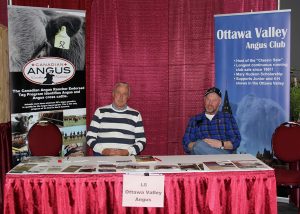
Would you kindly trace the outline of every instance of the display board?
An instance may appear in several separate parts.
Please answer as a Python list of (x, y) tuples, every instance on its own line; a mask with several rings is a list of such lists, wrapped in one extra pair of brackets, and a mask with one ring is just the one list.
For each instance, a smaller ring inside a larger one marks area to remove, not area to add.
[(290, 10), (272, 11), (253, 13), (232, 14), (220, 15), (215, 15), (215, 40), (216, 86), (219, 87), (225, 96), (222, 110), (230, 112), (234, 115), (238, 124), (242, 138), (240, 147), (238, 149), (238, 153), (250, 153), (263, 159), (271, 157), (271, 137), (276, 127), (282, 123), (289, 120), (290, 102), (290, 38), (291, 34), (290, 23)]
[(61, 155), (83, 155), (83, 148), (85, 143), (86, 125), (85, 51), (85, 11), (80, 11), (43, 8), (23, 7), (10, 6), (8, 10), (9, 65), (11, 84), (11, 113), (13, 152), (14, 161), (17, 162), (24, 156), (28, 155), (28, 146), (27, 135), (32, 125), (40, 121), (47, 121), (56, 124), (61, 132), (63, 140)]

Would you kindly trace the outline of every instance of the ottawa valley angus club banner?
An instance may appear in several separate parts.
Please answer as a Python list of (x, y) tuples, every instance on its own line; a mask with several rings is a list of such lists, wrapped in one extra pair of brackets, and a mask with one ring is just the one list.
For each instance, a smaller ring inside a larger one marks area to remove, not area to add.
[(8, 11), (9, 63), (11, 86), (11, 111), (13, 158), (14, 164), (18, 163), (24, 157), (29, 155), (27, 134), (32, 126), (41, 121), (47, 121), (55, 124), (59, 129), (62, 135), (63, 143), (61, 152), (61, 156), (80, 156), (84, 154), (85, 138), (86, 133), (85, 66), (85, 11), (64, 10), (60, 9), (39, 8), (11, 6)]
[(290, 38), (291, 34), (290, 23), (290, 10), (281, 10), (277, 11), (272, 11), (252, 13), (217, 15), (215, 17), (215, 44), (216, 86), (220, 88), (224, 95), (222, 110), (232, 112), (238, 124), (242, 139), (241, 144), (237, 151), (239, 153), (249, 153), (261, 159), (270, 159), (272, 151), (271, 146), (271, 141), (272, 135), (277, 126), (284, 122), (289, 121), (290, 103)]

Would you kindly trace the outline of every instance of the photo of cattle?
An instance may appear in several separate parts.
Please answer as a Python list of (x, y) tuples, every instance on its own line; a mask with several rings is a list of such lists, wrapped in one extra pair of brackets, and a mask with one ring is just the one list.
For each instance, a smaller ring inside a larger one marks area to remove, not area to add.
[(63, 137), (63, 153), (62, 151), (63, 156), (84, 156), (85, 151), (86, 137), (86, 110), (87, 109), (84, 108), (80, 109), (68, 109), (63, 111), (63, 118), (64, 128), (62, 129)]
[[(9, 20), (8, 18), (9, 32), (9, 44), (9, 62), (10, 72), (21, 72), (24, 65), (29, 61), (36, 58), (53, 56), (63, 58), (69, 61), (75, 65), (77, 71), (82, 71), (85, 67), (85, 18), (79, 13), (69, 12), (65, 10), (58, 10), (43, 8), (45, 9), (29, 7), (9, 7), (8, 12)], [(54, 47), (55, 37), (63, 26), (65, 26), (67, 34), (70, 38), (70, 42), (69, 49), (57, 48)]]
[(71, 109), (69, 110), (64, 110), (64, 115), (63, 119), (64, 127), (75, 126), (85, 125), (86, 123), (86, 109)]
[(84, 156), (85, 152), (86, 136), (86, 126), (84, 125), (80, 125), (82, 126), (77, 126), (65, 127), (62, 129), (63, 141), (63, 150), (62, 155), (65, 156)]
[(30, 156), (30, 152), (28, 149), (28, 143), (27, 136), (30, 129), (34, 124), (43, 121), (47, 121), (55, 124), (60, 130), (62, 135), (63, 141), (61, 156), (84, 156), (85, 152), (86, 136), (86, 109), (73, 109), (69, 110), (66, 110), (38, 112), (11, 114), (12, 126), (12, 138), (13, 156), (14, 164), (16, 164), (23, 160), (25, 157)]
[(31, 113), (25, 113), (21, 114), (14, 114), (11, 116), (12, 126), (12, 133), (15, 134), (25, 134), (27, 133), (29, 129), (29, 125), (32, 124), (33, 118), (33, 114)]
[(38, 121), (38, 114), (36, 113), (20, 113), (18, 114), (12, 114), (11, 117), (12, 137), (12, 149), (13, 161), (13, 165), (15, 165), (20, 162), (23, 158), (29, 156), (29, 153), (27, 143), (27, 136), (28, 132), (33, 125)]

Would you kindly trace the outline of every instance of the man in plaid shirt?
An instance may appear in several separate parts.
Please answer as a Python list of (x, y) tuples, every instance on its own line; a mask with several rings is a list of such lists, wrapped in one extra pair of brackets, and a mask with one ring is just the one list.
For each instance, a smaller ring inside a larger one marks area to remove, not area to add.
[(201, 114), (199, 114), (191, 118), (186, 129), (185, 134), (183, 138), (183, 146), (186, 153), (195, 155), (216, 154), (228, 154), (232, 153), (239, 147), (241, 139), (240, 133), (236, 122), (234, 118), (231, 114), (219, 111), (219, 107), (222, 101), (222, 96), (221, 91), (217, 88), (214, 87), (207, 90), (204, 97), (205, 111)]

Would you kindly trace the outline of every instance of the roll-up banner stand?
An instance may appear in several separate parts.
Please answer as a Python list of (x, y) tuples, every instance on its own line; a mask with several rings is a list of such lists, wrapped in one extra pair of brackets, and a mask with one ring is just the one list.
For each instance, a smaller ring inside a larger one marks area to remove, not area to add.
[(272, 11), (252, 13), (217, 15), (215, 17), (215, 44), (216, 86), (219, 87), (225, 96), (223, 110), (232, 112), (238, 124), (242, 138), (238, 153), (249, 153), (261, 159), (271, 159), (271, 139), (275, 128), (283, 122), (289, 121), (290, 103), (290, 39), (291, 35), (290, 22), (290, 10), (280, 10), (278, 11)]
[[(80, 156), (84, 155), (86, 128), (86, 119), (85, 54), (85, 11), (65, 10), (57, 9), (9, 6), (8, 11), (9, 62), (11, 89), (11, 110), (13, 157), (13, 164), (16, 164), (26, 156), (30, 155), (28, 149), (28, 141), (27, 136), (30, 129), (35, 123), (42, 121), (47, 121), (55, 124), (59, 129), (62, 135), (63, 143), (61, 151), (61, 156)], [(41, 148), (44, 142), (41, 142)]]

